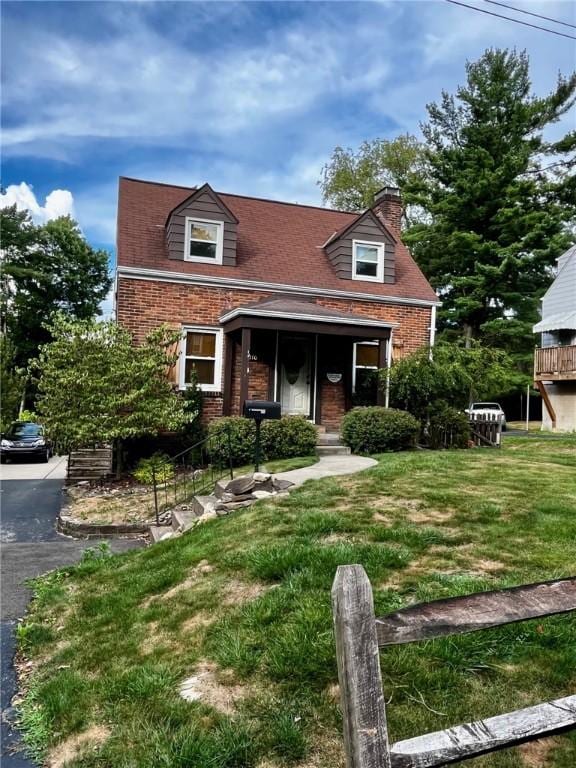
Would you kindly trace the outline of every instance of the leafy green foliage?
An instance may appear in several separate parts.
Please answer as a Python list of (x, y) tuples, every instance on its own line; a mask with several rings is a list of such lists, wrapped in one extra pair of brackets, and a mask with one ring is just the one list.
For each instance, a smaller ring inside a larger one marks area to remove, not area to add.
[(142, 345), (134, 345), (130, 333), (113, 322), (98, 323), (88, 320), (72, 322), (59, 314), (50, 329), (54, 341), (42, 348), (39, 361), (34, 368), (39, 374), (38, 387), (39, 393), (38, 412), (52, 437), (67, 449), (147, 434), (154, 434), (167, 429), (181, 429), (191, 416), (186, 413), (182, 397), (174, 391), (167, 374), (177, 357), (175, 349), (181, 333), (162, 325), (150, 333)]
[(174, 476), (174, 468), (167, 454), (157, 453), (150, 457), (139, 460), (136, 470), (132, 473), (137, 481), (145, 485), (152, 485), (155, 478), (157, 483), (166, 483), (171, 481)]
[(428, 348), (424, 348), (400, 360), (394, 364), (390, 372), (390, 396), (393, 405), (407, 410), (423, 421), (429, 417), (432, 409), (442, 402), (457, 409), (465, 409), (474, 399), (488, 399), (505, 394), (524, 382), (514, 370), (513, 363), (503, 350), (487, 348), (475, 343), (469, 349), (458, 343), (439, 342), (434, 348), (432, 359)]
[[(316, 428), (304, 418), (297, 416), (288, 416), (278, 420), (265, 421), (262, 425), (261, 438), (262, 458), (266, 460), (286, 459), (301, 456), (314, 455), (316, 447)], [(239, 466), (251, 463), (254, 459), (256, 429), (254, 420), (239, 416), (237, 417), (225, 417), (214, 420), (209, 424), (208, 433), (210, 439), (210, 448), (213, 458), (222, 461), (227, 461), (230, 454), (234, 465)]]
[(519, 365), (528, 372), (533, 345), (532, 324), (537, 321), (538, 300), (551, 280), (551, 269), (555, 260), (572, 242), (569, 226), (576, 212), (576, 179), (571, 171), (576, 140), (574, 132), (552, 143), (544, 138), (544, 132), (567, 112), (575, 100), (576, 74), (558, 80), (556, 88), (544, 98), (532, 96), (527, 54), (489, 48), (478, 61), (466, 64), (467, 83), (457, 89), (455, 97), (443, 91), (441, 102), (428, 105), (429, 120), (425, 127), (427, 174), (408, 183), (410, 199), (423, 207), (430, 216), (407, 231), (406, 238), (415, 258), (443, 299), (438, 322), (449, 337), (477, 338), (515, 354)]
[(70, 318), (89, 319), (100, 313), (99, 306), (109, 290), (111, 282), (108, 272), (108, 252), (101, 250), (95, 250), (87, 243), (76, 222), (68, 216), (52, 220), (39, 227), (33, 224), (28, 212), (20, 212), (13, 206), (0, 210), (4, 257), (2, 291), (2, 308), (6, 314), (6, 327), (15, 348), (15, 362), (17, 366), (26, 367), (30, 359), (35, 358), (41, 345), (47, 343), (51, 337), (47, 325), (58, 311)]
[(467, 448), (470, 440), (470, 427), (467, 415), (441, 402), (431, 409), (430, 418), (425, 436), (425, 441), (429, 447), (435, 449), (444, 447)]
[(409, 181), (421, 180), (424, 169), (424, 156), (423, 145), (411, 134), (403, 134), (392, 140), (377, 139), (363, 142), (355, 153), (352, 149), (336, 147), (328, 164), (323, 167), (320, 185), (324, 200), (335, 208), (359, 212), (373, 205), (375, 193), (385, 186), (399, 187), (402, 193)]
[(316, 450), (317, 435), (316, 428), (308, 420), (301, 416), (286, 416), (279, 420), (265, 421), (262, 426), (262, 439), (266, 458), (271, 460), (313, 455)]
[(13, 343), (4, 334), (0, 334), (0, 431), (4, 431), (17, 417), (24, 388), (24, 373), (15, 366)]
[(341, 429), (343, 441), (356, 453), (378, 453), (388, 451), (399, 451), (415, 447), (420, 430), (420, 422), (408, 412), (395, 409), (376, 406), (354, 408), (344, 416)]

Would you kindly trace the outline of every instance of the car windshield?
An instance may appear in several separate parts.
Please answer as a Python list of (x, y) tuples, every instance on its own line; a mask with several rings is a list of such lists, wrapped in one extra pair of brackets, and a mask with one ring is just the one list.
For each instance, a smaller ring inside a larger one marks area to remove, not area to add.
[(43, 436), (43, 430), (40, 425), (32, 423), (18, 423), (12, 425), (8, 431), (7, 437), (11, 438), (34, 437)]
[(495, 403), (474, 403), (472, 406), (473, 409), (478, 410), (488, 409), (493, 410), (500, 410), (500, 408), (499, 404)]

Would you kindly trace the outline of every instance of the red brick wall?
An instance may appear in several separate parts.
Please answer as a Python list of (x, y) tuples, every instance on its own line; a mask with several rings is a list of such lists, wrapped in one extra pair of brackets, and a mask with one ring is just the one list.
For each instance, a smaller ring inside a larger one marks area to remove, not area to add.
[[(253, 290), (249, 291), (197, 286), (173, 283), (119, 278), (117, 290), (117, 320), (131, 331), (139, 343), (149, 331), (163, 323), (178, 327), (182, 325), (198, 325), (219, 326), (219, 316), (232, 308), (262, 299), (273, 294)], [(393, 334), (393, 357), (397, 359), (429, 343), (431, 308), (322, 297), (317, 299), (317, 303), (323, 306), (399, 324)], [(269, 378), (269, 366), (264, 362), (250, 361), (249, 397), (267, 399)], [(335, 389), (328, 391), (328, 383), (323, 382), (322, 401), (326, 390), (326, 419), (335, 422), (335, 411), (344, 412), (344, 395), (340, 398)], [(232, 413), (238, 413), (239, 401), (240, 345), (235, 345), (233, 360)], [(204, 407), (204, 421), (222, 414), (222, 396), (217, 393), (206, 393)]]
[(345, 404), (344, 381), (334, 384), (325, 379), (320, 382), (320, 420), (322, 425), (325, 426), (328, 432), (339, 432), (341, 421), (346, 409)]

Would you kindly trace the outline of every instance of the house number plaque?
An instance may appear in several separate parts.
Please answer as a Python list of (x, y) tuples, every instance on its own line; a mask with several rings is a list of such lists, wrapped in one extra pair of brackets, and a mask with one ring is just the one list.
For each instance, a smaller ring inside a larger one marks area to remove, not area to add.
[(339, 383), (342, 379), (342, 374), (340, 373), (327, 373), (326, 375), (329, 382), (335, 384)]

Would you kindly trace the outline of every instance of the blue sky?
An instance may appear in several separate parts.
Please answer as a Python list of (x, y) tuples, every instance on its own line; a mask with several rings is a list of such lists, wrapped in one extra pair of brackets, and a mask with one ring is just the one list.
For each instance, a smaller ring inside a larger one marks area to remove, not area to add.
[[(72, 210), (91, 243), (113, 249), (118, 175), (126, 175), (192, 186), (207, 181), (218, 190), (310, 203), (321, 203), (317, 180), (335, 145), (356, 147), (362, 140), (417, 131), (427, 102), (438, 99), (442, 88), (452, 91), (464, 80), (464, 61), (477, 58), (487, 46), (526, 48), (531, 58), (534, 92), (542, 94), (552, 89), (559, 71), (566, 74), (574, 67), (576, 42), (435, 0), (382, 2), (238, 2), (2, 2), (3, 68), (3, 154), (2, 183), (13, 199), (31, 208), (37, 220)], [(575, 6), (572, 2), (504, 0), (514, 5), (576, 24)], [(467, 0), (471, 4), (506, 14), (483, 0)], [(575, 123), (573, 113), (555, 131), (566, 130)]]

